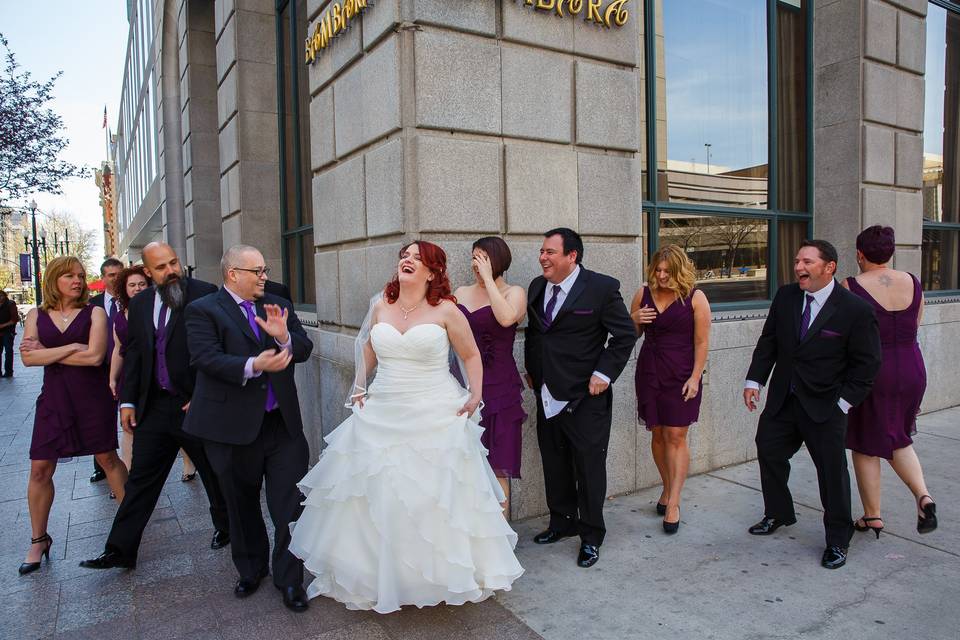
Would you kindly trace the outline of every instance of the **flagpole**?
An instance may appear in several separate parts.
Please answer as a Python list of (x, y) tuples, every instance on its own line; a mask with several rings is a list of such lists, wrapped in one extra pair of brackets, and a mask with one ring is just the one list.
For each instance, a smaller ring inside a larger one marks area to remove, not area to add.
[(109, 129), (107, 125), (107, 108), (105, 104), (104, 111), (103, 128), (105, 132), (105, 145), (106, 159), (107, 161), (111, 160), (110, 153), (110, 140)]

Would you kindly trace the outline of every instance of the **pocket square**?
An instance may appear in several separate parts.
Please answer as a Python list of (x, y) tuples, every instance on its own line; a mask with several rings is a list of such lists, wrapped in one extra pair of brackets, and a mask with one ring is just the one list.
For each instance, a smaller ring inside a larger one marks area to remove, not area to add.
[(571, 312), (575, 315), (591, 315), (594, 313), (594, 309), (576, 309)]
[(823, 329), (819, 332), (821, 336), (827, 338), (835, 338), (842, 337), (841, 333), (827, 329)]

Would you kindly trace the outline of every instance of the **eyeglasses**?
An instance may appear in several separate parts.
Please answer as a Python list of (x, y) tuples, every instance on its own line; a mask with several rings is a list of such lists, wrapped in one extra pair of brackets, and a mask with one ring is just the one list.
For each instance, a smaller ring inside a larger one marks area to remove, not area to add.
[(233, 267), (233, 271), (234, 270), (249, 272), (255, 274), (258, 278), (263, 277), (267, 277), (270, 272), (270, 267), (261, 267), (253, 269), (247, 268)]

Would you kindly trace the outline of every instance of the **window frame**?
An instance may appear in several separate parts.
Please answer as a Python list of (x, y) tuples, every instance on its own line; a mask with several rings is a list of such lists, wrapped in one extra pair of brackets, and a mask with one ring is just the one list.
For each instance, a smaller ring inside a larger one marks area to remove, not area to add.
[[(292, 140), (287, 140), (285, 120), (287, 100), (293, 96), (300, 96), (299, 65), (303, 64), (301, 44), (297, 38), (297, 24), (300, 17), (297, 13), (297, 0), (275, 0), (275, 24), (277, 55), (278, 142), (279, 154), (280, 229), (281, 233), (280, 243), (283, 280), (290, 289), (292, 298), (302, 300), (306, 298), (306, 290), (305, 253), (302, 238), (313, 232), (313, 211), (304, 212), (304, 188), (313, 188), (303, 184), (301, 168), (305, 153), (301, 146), (300, 100), (292, 100), (291, 110), (293, 121)], [(292, 145), (294, 165), (297, 169), (295, 177), (295, 227), (287, 228), (287, 180), (286, 157), (288, 145)], [(299, 267), (297, 274), (291, 274), (291, 262), (287, 244), (291, 238), (295, 238), (296, 263)], [(284, 62), (289, 62), (291, 96), (286, 95), (284, 85)], [(316, 304), (294, 303), (294, 310), (316, 314)], [(285, 51), (283, 45), (285, 28), (289, 36), (289, 49)], [(289, 20), (284, 24), (283, 13), (289, 6)], [(314, 258), (310, 255), (309, 267), (314, 269)], [(304, 14), (303, 21), (309, 18)]]
[[(960, 221), (956, 222), (949, 222), (929, 221), (924, 218), (922, 222), (922, 232), (929, 231), (950, 231), (955, 232), (960, 236)], [(939, 290), (923, 290), (924, 298), (928, 299), (949, 298), (956, 298), (960, 293), (960, 289), (943, 289)], [(935, 5), (947, 11), (960, 15), (960, 2), (956, 2), (952, 0), (928, 0), (928, 5)], [(960, 275), (958, 275), (958, 287), (960, 287)], [(921, 265), (922, 261), (922, 242), (921, 244)], [(960, 148), (956, 151), (960, 156)], [(926, 16), (924, 27), (926, 30)]]
[(768, 224), (767, 252), (768, 296), (766, 300), (756, 299), (747, 301), (710, 303), (714, 311), (754, 310), (768, 308), (780, 284), (777, 277), (778, 258), (778, 223), (782, 221), (805, 221), (807, 225), (807, 237), (812, 239), (814, 231), (814, 162), (813, 113), (814, 109), (813, 58), (814, 1), (807, 0), (805, 25), (806, 33), (805, 44), (806, 66), (805, 72), (807, 159), (807, 212), (781, 210), (768, 206), (777, 202), (778, 172), (775, 167), (777, 156), (777, 115), (778, 111), (777, 84), (777, 33), (776, 24), (778, 0), (766, 0), (767, 15), (768, 155), (767, 209), (731, 207), (701, 204), (694, 202), (673, 202), (656, 200), (658, 182), (657, 159), (657, 58), (656, 29), (656, 0), (643, 0), (644, 54), (644, 81), (646, 124), (644, 154), (646, 162), (645, 188), (648, 198), (642, 201), (642, 215), (646, 218), (644, 227), (647, 231), (646, 246), (649, 257), (659, 248), (660, 214), (679, 213), (726, 217), (747, 217), (765, 219)]

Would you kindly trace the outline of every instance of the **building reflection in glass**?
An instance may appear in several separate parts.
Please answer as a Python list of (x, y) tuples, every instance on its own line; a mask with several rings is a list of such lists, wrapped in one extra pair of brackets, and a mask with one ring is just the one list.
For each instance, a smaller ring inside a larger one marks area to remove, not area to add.
[(676, 244), (686, 251), (697, 269), (697, 286), (703, 290), (712, 302), (736, 302), (767, 299), (768, 295), (768, 220), (758, 218), (680, 214), (671, 213), (660, 216), (659, 245)]

